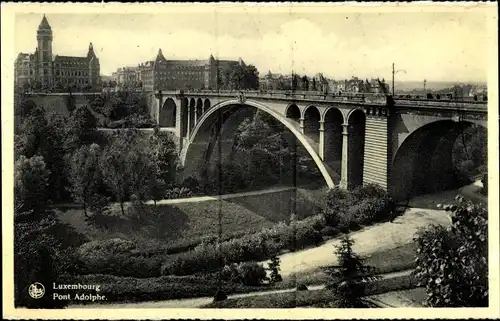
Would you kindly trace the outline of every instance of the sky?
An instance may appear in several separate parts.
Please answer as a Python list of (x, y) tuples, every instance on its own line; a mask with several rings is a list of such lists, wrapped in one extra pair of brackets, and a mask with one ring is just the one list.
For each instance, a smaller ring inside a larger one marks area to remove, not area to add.
[[(50, 13), (46, 15), (53, 32), (53, 54), (85, 56), (91, 41), (101, 64), (101, 74), (109, 75), (119, 67), (130, 66), (155, 58), (160, 47), (166, 59), (207, 59), (211, 54), (222, 59), (237, 59), (241, 57), (246, 63), (255, 65), (261, 73), (292, 73), (313, 75), (319, 72), (330, 78), (343, 79), (353, 76), (364, 78), (378, 77), (390, 80), (393, 62), (398, 70), (396, 75), (397, 81), (486, 81), (488, 59), (486, 45), (488, 41), (487, 20), (484, 12), (475, 11), (449, 12), (349, 12), (317, 9), (306, 12), (280, 12), (263, 9), (250, 11), (227, 12), (220, 10), (182, 12), (134, 13)], [(14, 44), (16, 52), (33, 52), (36, 46), (36, 30), (43, 16), (42, 12), (32, 13), (17, 13), (15, 17)]]

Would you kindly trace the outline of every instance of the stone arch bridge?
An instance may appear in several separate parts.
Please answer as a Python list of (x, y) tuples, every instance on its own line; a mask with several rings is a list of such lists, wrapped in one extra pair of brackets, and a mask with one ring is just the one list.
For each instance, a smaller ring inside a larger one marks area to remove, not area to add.
[(180, 140), (179, 146), (182, 163), (186, 171), (192, 174), (209, 160), (215, 149), (216, 142), (220, 140), (223, 154), (230, 153), (232, 140), (240, 123), (257, 110), (263, 111), (276, 119), (289, 129), (311, 156), (329, 188), (338, 184), (344, 188), (352, 188), (362, 184), (375, 183), (380, 185), (398, 199), (413, 195), (435, 192), (453, 187), (452, 145), (464, 128), (474, 123), (487, 128), (487, 102), (419, 99), (410, 97), (402, 99), (384, 95), (370, 94), (354, 96), (338, 96), (307, 93), (261, 92), (218, 92), (208, 91), (186, 92), (166, 92), (156, 91), (151, 110), (160, 127), (173, 132)]
[[(487, 128), (487, 102), (421, 99), (409, 96), (402, 97), (371, 94), (334, 96), (308, 92), (220, 92), (208, 91), (186, 92), (155, 92), (147, 93), (152, 115), (162, 130), (171, 132), (177, 137), (181, 160), (186, 172), (195, 175), (198, 168), (205, 165), (216, 150), (216, 143), (220, 141), (222, 155), (230, 154), (233, 140), (238, 125), (257, 110), (267, 113), (283, 124), (311, 156), (329, 187), (339, 185), (344, 188), (351, 188), (361, 184), (374, 183), (381, 185), (398, 200), (411, 195), (430, 193), (455, 187), (452, 160), (452, 144), (466, 126), (477, 124)], [(64, 94), (30, 95), (43, 101), (58, 99), (63, 102)], [(77, 99), (103, 93), (76, 93)]]

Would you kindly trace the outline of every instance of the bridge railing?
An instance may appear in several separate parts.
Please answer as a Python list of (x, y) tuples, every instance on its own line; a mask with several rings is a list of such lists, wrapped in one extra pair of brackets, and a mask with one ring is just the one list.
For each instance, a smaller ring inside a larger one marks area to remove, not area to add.
[[(242, 93), (247, 97), (264, 98), (289, 98), (315, 100), (335, 100), (342, 101), (365, 102), (380, 100), (384, 97), (392, 96), (384, 93), (357, 93), (351, 92), (331, 93), (327, 93), (319, 91), (302, 91), (280, 90), (194, 90), (182, 90), (174, 93), (179, 93), (193, 95), (222, 96), (232, 97), (237, 96)], [(481, 98), (475, 97), (464, 97), (454, 98), (447, 95), (427, 97), (423, 95), (413, 94), (397, 94), (392, 98), (396, 101), (427, 101), (450, 102), (465, 102), (475, 104), (486, 104), (487, 102)], [(173, 93), (174, 91), (163, 91), (166, 93)]]

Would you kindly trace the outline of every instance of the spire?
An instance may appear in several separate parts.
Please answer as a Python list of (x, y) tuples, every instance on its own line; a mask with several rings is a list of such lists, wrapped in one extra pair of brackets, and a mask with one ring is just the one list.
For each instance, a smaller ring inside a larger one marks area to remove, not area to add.
[(90, 58), (88, 59), (96, 57), (95, 53), (93, 49), (93, 45), (92, 42), (90, 42), (88, 51), (87, 58)]
[(38, 29), (40, 30), (42, 29), (51, 30), (51, 28), (45, 15), (46, 14), (44, 14), (42, 19), (39, 25)]
[(158, 53), (156, 59), (157, 60), (161, 60), (159, 59), (166, 60), (164, 56), (163, 55), (162, 50), (163, 49), (159, 48)]

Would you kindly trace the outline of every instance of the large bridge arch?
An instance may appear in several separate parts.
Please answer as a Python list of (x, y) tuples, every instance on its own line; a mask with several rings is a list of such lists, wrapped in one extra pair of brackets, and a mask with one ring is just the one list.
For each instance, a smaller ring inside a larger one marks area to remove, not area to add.
[(328, 187), (333, 188), (335, 185), (327, 169), (319, 156), (303, 134), (292, 124), (290, 120), (266, 106), (258, 102), (246, 100), (243, 104), (238, 100), (229, 100), (217, 104), (211, 107), (210, 110), (206, 111), (196, 125), (193, 130), (188, 143), (181, 153), (181, 162), (187, 171), (191, 173), (198, 169), (197, 162), (205, 161), (212, 155), (206, 155), (212, 153), (210, 149), (209, 144), (215, 140), (220, 131), (226, 116), (242, 108), (255, 108), (272, 116), (285, 126), (297, 139), (304, 147), (312, 158), (322, 175)]
[(391, 193), (396, 200), (403, 200), (413, 196), (423, 195), (460, 187), (466, 183), (453, 164), (453, 146), (467, 127), (477, 126), (487, 131), (484, 125), (469, 121), (458, 121), (450, 119), (445, 119), (428, 123), (410, 133), (401, 143), (395, 154), (391, 169), (390, 184)]

